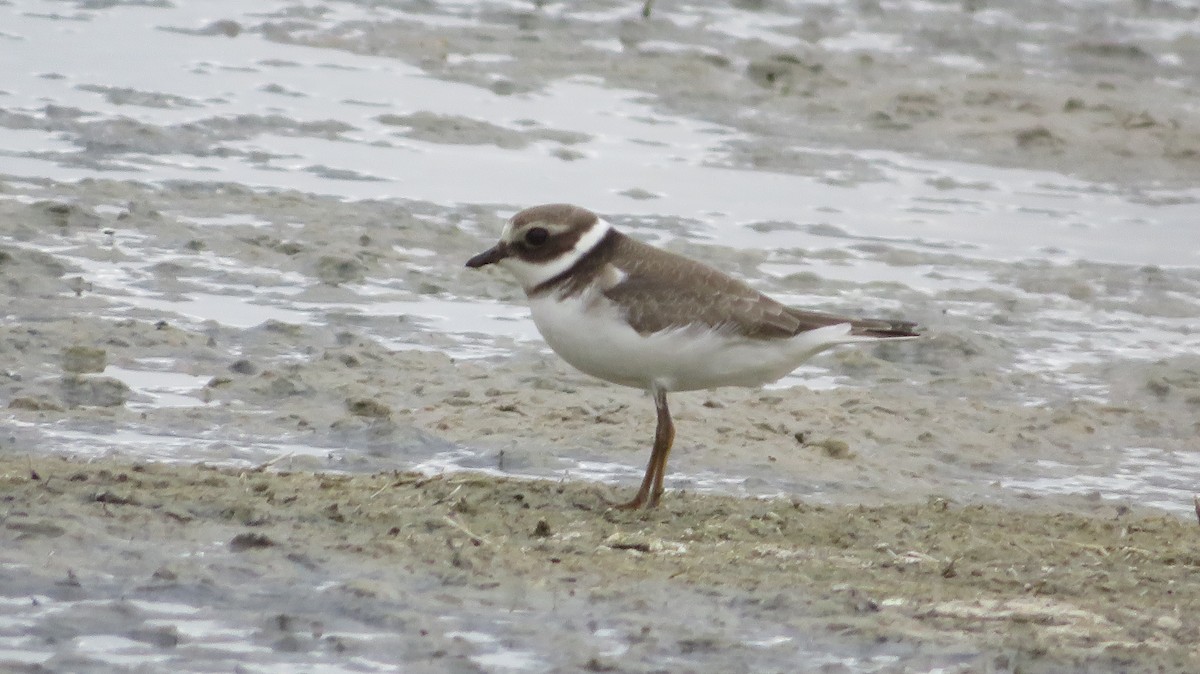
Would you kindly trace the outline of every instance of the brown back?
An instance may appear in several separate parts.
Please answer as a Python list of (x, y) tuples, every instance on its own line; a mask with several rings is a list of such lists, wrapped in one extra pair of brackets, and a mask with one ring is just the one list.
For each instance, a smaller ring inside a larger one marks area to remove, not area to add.
[(642, 335), (699, 323), (715, 330), (752, 339), (784, 339), (812, 329), (843, 323), (852, 323), (852, 334), (884, 338), (916, 336), (914, 323), (868, 319), (862, 320), (788, 307), (768, 297), (747, 284), (705, 264), (655, 248), (613, 230), (591, 251), (566, 272), (539, 285), (530, 292), (531, 297), (555, 291), (569, 297), (584, 292), (611, 265), (625, 275), (623, 280), (603, 290), (604, 296), (625, 308), (627, 321)]

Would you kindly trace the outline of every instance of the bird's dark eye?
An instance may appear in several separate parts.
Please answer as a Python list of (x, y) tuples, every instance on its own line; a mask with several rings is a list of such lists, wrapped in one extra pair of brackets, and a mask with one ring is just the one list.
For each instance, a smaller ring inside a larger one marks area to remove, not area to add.
[(538, 227), (534, 227), (527, 231), (524, 237), (524, 242), (531, 246), (539, 246), (545, 243), (550, 235), (546, 228)]

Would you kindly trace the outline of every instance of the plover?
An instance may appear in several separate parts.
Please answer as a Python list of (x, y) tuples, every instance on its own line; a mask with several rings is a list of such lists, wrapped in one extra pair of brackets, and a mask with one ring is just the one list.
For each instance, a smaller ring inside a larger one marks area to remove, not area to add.
[(713, 267), (652, 246), (625, 235), (591, 211), (570, 204), (547, 204), (521, 210), (505, 224), (497, 244), (465, 262), (472, 269), (496, 263), (513, 275), (529, 298), (533, 321), (549, 346), (570, 365), (602, 380), (650, 391), (657, 409), (657, 427), (652, 451), (640, 488), (625, 508), (655, 507), (663, 494), (667, 459), (676, 434), (667, 403), (667, 393), (730, 386), (755, 387), (781, 379), (813, 355), (839, 344), (918, 337), (914, 322), (852, 318), (788, 307)]

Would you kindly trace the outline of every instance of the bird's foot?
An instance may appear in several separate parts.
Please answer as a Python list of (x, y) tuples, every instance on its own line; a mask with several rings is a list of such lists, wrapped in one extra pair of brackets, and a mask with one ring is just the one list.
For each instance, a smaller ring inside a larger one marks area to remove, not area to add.
[(629, 501), (621, 503), (617, 503), (607, 502), (610, 507), (620, 510), (628, 510), (649, 509), (656, 508), (659, 504), (663, 492), (648, 493), (640, 491)]
[(620, 503), (608, 502), (609, 507), (619, 510), (635, 510), (640, 509), (647, 504), (647, 497), (643, 494), (639, 493), (630, 501)]

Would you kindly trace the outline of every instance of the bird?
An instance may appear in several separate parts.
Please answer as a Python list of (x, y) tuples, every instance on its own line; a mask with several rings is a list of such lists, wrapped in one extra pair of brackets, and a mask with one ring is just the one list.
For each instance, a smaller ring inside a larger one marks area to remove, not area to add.
[(552, 203), (522, 209), (506, 221), (496, 244), (467, 260), (466, 267), (476, 269), (495, 264), (510, 274), (525, 291), (536, 328), (553, 351), (574, 368), (602, 380), (648, 391), (655, 403), (657, 422), (650, 458), (640, 486), (633, 499), (617, 506), (624, 509), (656, 508), (663, 496), (667, 462), (676, 434), (668, 404), (667, 393), (732, 386), (757, 387), (780, 379), (817, 353), (840, 344), (912, 339), (920, 336), (915, 322), (883, 319), (861, 319), (790, 307), (765, 295), (747, 283), (699, 261), (652, 246), (620, 232), (612, 224), (586, 208), (564, 203)]

